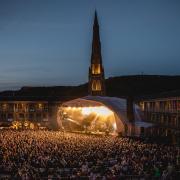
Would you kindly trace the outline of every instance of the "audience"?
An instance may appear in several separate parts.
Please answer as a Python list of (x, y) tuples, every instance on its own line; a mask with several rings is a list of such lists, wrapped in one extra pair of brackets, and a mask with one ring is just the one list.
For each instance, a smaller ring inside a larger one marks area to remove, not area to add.
[(179, 167), (179, 156), (180, 150), (178, 147), (156, 144), (152, 144), (137, 140), (133, 140), (129, 138), (122, 138), (110, 136), (100, 136), (80, 134), (74, 133), (46, 131), (45, 130), (33, 131), (28, 130), (26, 131), (21, 131), (5, 130), (0, 132), (0, 175), (9, 175), (14, 178), (26, 180), (33, 179), (41, 179), (45, 178), (52, 179), (60, 179), (63, 177), (78, 179), (86, 176), (89, 179), (118, 179), (121, 177), (126, 177), (129, 175), (135, 175), (144, 177), (146, 179), (150, 178), (159, 179), (172, 179)]

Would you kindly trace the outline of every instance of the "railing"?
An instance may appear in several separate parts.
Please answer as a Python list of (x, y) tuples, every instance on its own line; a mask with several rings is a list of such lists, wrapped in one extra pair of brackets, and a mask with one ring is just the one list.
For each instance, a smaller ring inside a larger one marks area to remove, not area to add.
[(148, 112), (161, 113), (178, 113), (176, 114), (180, 113), (180, 110), (173, 109), (169, 109), (157, 108), (159, 109), (153, 108), (148, 108), (143, 110), (144, 112)]

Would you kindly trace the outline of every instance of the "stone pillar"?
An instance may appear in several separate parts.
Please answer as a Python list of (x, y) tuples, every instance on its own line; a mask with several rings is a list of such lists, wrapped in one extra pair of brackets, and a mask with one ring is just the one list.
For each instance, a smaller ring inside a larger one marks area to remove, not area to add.
[(130, 95), (127, 99), (127, 117), (129, 121), (131, 124), (131, 136), (134, 136), (135, 134), (135, 126), (134, 122), (135, 124), (134, 110), (133, 97), (131, 96)]
[(58, 110), (59, 104), (58, 102), (50, 101), (52, 102), (48, 102), (48, 116), (49, 128), (54, 130), (58, 130), (59, 128), (57, 120)]

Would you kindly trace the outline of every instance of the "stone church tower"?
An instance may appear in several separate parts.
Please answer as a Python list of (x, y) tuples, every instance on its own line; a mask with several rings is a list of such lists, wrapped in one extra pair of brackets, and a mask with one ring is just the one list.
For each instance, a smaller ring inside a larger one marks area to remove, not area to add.
[(101, 49), (101, 45), (99, 31), (99, 26), (98, 22), (97, 13), (95, 12), (93, 30), (93, 34), (92, 49), (91, 60), (91, 64), (89, 70), (89, 85), (88, 89), (89, 91), (89, 95), (98, 96), (104, 96), (105, 94), (105, 84), (104, 73), (104, 69), (102, 63)]

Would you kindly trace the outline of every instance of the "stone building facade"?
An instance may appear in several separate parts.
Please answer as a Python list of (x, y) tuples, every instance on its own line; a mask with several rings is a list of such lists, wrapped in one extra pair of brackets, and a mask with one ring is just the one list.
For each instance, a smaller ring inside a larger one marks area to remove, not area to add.
[(16, 97), (16, 100), (8, 100), (1, 100), (0, 103), (0, 126), (3, 127), (12, 127), (14, 122), (18, 122), (18, 125), (20, 129), (26, 128), (30, 128), (30, 124), (33, 124), (33, 127), (42, 128), (42, 127), (47, 128), (55, 128), (56, 124), (56, 117), (57, 112), (55, 112), (60, 103), (61, 102), (57, 102), (53, 101), (53, 102), (45, 100), (28, 100), (29, 98), (30, 97), (24, 98), (21, 97), (19, 98)]
[(149, 130), (149, 133), (154, 136), (159, 136), (172, 138), (174, 140), (178, 140), (180, 137), (180, 97), (178, 96), (179, 97), (154, 98), (141, 100), (139, 104), (141, 108), (141, 109), (144, 113), (144, 117), (147, 122), (150, 122), (154, 124), (154, 127)]

